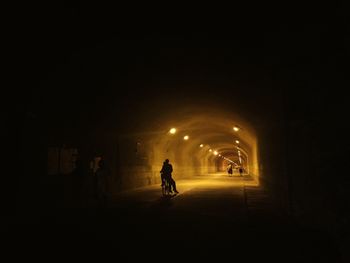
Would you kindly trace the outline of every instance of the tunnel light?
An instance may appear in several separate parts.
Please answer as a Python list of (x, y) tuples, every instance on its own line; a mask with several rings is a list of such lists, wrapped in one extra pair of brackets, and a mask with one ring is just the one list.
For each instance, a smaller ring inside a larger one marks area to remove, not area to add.
[(238, 145), (240, 142), (239, 140), (235, 140), (235, 141)]
[(209, 149), (209, 152), (212, 152), (212, 149)]
[(235, 126), (234, 125), (233, 129), (236, 133), (237, 132), (241, 129), (239, 127)]
[(218, 152), (216, 151), (214, 151), (214, 155), (218, 155)]
[(187, 135), (186, 136), (185, 135), (183, 139), (185, 140), (188, 140), (189, 138), (189, 136)]
[(204, 145), (202, 144), (200, 144), (201, 149)]
[(221, 157), (221, 154), (218, 154), (219, 157)]
[(177, 128), (171, 128), (169, 132), (171, 134), (175, 134), (177, 130), (175, 129)]

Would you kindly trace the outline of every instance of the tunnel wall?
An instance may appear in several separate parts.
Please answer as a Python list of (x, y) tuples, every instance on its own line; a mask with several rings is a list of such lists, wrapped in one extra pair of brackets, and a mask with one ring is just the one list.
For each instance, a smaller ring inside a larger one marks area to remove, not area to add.
[[(189, 158), (185, 151), (181, 149), (172, 148), (160, 138), (160, 140), (158, 140), (147, 136), (141, 140), (136, 137), (130, 137), (126, 139), (120, 139), (118, 142), (119, 146), (118, 146), (120, 158), (118, 161), (114, 159), (114, 165), (119, 166), (119, 174), (113, 175), (116, 177), (120, 177), (121, 185), (121, 190), (129, 189), (156, 184), (160, 184), (160, 170), (165, 159), (169, 159), (173, 167), (173, 179), (180, 179), (189, 178), (203, 172), (203, 163), (199, 160), (195, 158)], [(143, 146), (139, 151), (134, 150), (139, 140)]]
[[(115, 181), (119, 181), (119, 188), (122, 190), (160, 183), (160, 170), (165, 159), (169, 159), (173, 167), (173, 176), (175, 180), (178, 179), (191, 178), (195, 176), (200, 175), (218, 172), (217, 160), (218, 156), (214, 156), (214, 151), (228, 151), (228, 154), (237, 154), (237, 150), (234, 149), (234, 138), (240, 137), (242, 154), (247, 161), (246, 165), (248, 166), (251, 177), (258, 181), (259, 175), (257, 139), (251, 126), (247, 123), (240, 120), (241, 126), (245, 127), (240, 133), (235, 133), (232, 128), (234, 123), (238, 123), (236, 115), (224, 113), (220, 111), (208, 113), (204, 110), (200, 108), (189, 112), (181, 113), (173, 112), (171, 118), (170, 116), (154, 118), (153, 122), (149, 120), (143, 124), (133, 133), (127, 133), (118, 135), (118, 146), (114, 146), (118, 152), (119, 159), (114, 166), (118, 167)], [(170, 134), (169, 131), (173, 124), (164, 122), (163, 117), (165, 120), (171, 119), (177, 124), (178, 132), (174, 135)], [(191, 138), (187, 141), (183, 139), (184, 134), (189, 134)], [(204, 147), (199, 147), (200, 144), (204, 144)], [(185, 117), (181, 116), (185, 113)], [(212, 152), (208, 151), (212, 148)]]
[[(254, 179), (259, 177), (257, 139), (250, 125), (232, 113), (225, 113), (213, 109), (209, 112), (200, 108), (183, 113), (173, 112), (172, 117), (162, 116), (139, 119), (127, 119), (134, 127), (128, 127), (122, 130), (101, 127), (96, 125), (95, 129), (89, 131), (89, 136), (80, 136), (80, 146), (77, 146), (79, 153), (83, 158), (86, 166), (95, 155), (102, 155), (108, 165), (111, 175), (109, 179), (109, 191), (114, 192), (160, 183), (160, 170), (165, 159), (169, 159), (174, 169), (173, 176), (175, 180), (193, 177), (199, 175), (217, 172), (216, 157), (208, 151), (210, 147), (218, 150), (233, 146), (233, 139), (237, 137), (232, 128), (236, 122), (245, 128), (239, 135), (243, 147), (247, 150), (249, 170)], [(168, 123), (163, 120), (175, 120), (175, 126), (179, 128), (179, 133), (172, 137), (168, 132), (173, 123)], [(183, 134), (190, 133), (190, 139), (187, 141), (183, 140)], [(206, 144), (203, 148), (198, 147), (202, 143)]]
[[(287, 161), (291, 200), (291, 210), (297, 217), (310, 222), (316, 226), (326, 226), (330, 232), (343, 232), (345, 224), (344, 218), (348, 218), (350, 205), (348, 190), (350, 186), (350, 180), (347, 172), (348, 155), (344, 154), (348, 151), (348, 128), (344, 123), (344, 114), (348, 105), (344, 96), (335, 98), (337, 94), (316, 86), (313, 93), (305, 93), (303, 98), (299, 98), (298, 93), (294, 90), (290, 89), (288, 94), (286, 134), (288, 139), (287, 150)], [(332, 78), (327, 85), (333, 88), (336, 83)]]
[[(160, 170), (165, 159), (169, 159), (173, 167), (173, 177), (175, 180), (180, 179), (191, 178), (198, 175), (217, 172), (215, 157), (211, 154), (206, 153), (198, 154), (198, 149), (193, 150), (191, 147), (187, 147), (184, 141), (176, 141), (169, 143), (167, 137), (156, 136), (156, 138), (144, 136), (144, 138), (128, 136), (130, 137), (118, 139), (118, 145), (112, 147), (118, 149), (119, 160), (109, 158), (112, 166), (116, 166), (114, 177), (116, 181), (120, 181), (120, 189), (123, 190), (155, 184), (160, 184)], [(119, 188), (113, 185), (112, 189), (116, 190)], [(143, 145), (137, 149), (138, 143)], [(183, 147), (177, 144), (184, 143)]]
[(286, 165), (286, 139), (283, 133), (285, 128), (282, 122), (279, 121), (275, 122), (270, 122), (266, 121), (262, 126), (261, 124), (258, 130), (259, 144), (259, 166), (260, 178), (259, 176), (260, 185), (266, 189), (270, 194), (275, 203), (283, 209), (287, 209), (289, 205), (289, 194)]

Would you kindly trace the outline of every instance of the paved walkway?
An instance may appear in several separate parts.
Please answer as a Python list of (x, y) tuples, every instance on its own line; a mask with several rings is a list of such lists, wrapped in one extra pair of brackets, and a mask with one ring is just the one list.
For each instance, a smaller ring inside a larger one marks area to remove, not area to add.
[[(113, 196), (111, 201), (104, 207), (99, 207), (82, 209), (74, 208), (64, 212), (53, 221), (49, 218), (35, 229), (24, 229), (27, 239), (20, 239), (27, 244), (31, 242), (29, 237), (35, 235), (48, 242), (87, 247), (94, 246), (103, 248), (107, 246), (115, 252), (117, 258), (121, 255), (128, 257), (130, 261), (135, 261), (141, 252), (161, 258), (167, 255), (163, 260), (177, 259), (178, 261), (211, 259), (217, 262), (222, 262), (228, 258), (247, 261), (292, 262), (338, 262), (336, 249), (328, 236), (314, 229), (302, 227), (274, 209), (268, 194), (264, 190), (255, 186), (253, 181), (246, 177), (229, 177), (225, 174), (198, 176), (195, 180), (177, 180), (178, 194), (171, 197), (163, 197), (159, 185), (145, 187), (117, 194)], [(130, 253), (130, 248), (134, 248), (135, 253)]]
[[(314, 229), (301, 227), (290, 219), (274, 209), (273, 203), (264, 189), (257, 187), (253, 181), (246, 177), (228, 177), (226, 174), (199, 176), (195, 179), (176, 181), (179, 194), (166, 198), (162, 197), (160, 186), (145, 187), (115, 195), (106, 215), (100, 218), (109, 218), (108, 227), (104, 229), (110, 241), (114, 236), (122, 239), (126, 247), (137, 244), (143, 247), (152, 244), (150, 249), (170, 245), (175, 255), (182, 255), (187, 251), (195, 258), (205, 259), (211, 257), (216, 260), (232, 257), (232, 259), (261, 260), (284, 262), (335, 262), (336, 253), (332, 243), (328, 237)], [(125, 226), (122, 232), (119, 228), (120, 224)], [(101, 239), (107, 238), (105, 235), (101, 235)]]

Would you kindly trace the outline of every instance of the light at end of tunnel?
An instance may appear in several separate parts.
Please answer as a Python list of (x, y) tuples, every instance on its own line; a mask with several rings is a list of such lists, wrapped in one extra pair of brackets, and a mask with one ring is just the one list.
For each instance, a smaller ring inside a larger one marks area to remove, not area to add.
[(238, 145), (240, 142), (239, 140), (235, 140), (235, 141)]
[(236, 133), (237, 132), (241, 129), (239, 127), (235, 126), (234, 125), (233, 129)]
[(202, 144), (200, 144), (201, 149), (204, 145)]
[(216, 151), (214, 151), (214, 155), (218, 155), (218, 152)]
[(219, 157), (221, 157), (221, 154), (218, 154)]
[(177, 128), (171, 128), (169, 132), (171, 134), (175, 134), (177, 130), (175, 129)]
[(186, 136), (185, 135), (183, 139), (185, 140), (188, 140), (189, 138), (189, 136), (187, 135)]

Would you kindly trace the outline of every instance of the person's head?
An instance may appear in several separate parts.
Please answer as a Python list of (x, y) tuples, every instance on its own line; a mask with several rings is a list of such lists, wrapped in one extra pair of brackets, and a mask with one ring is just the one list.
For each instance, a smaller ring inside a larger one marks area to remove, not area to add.
[(165, 163), (169, 163), (169, 159), (167, 159), (166, 158)]

